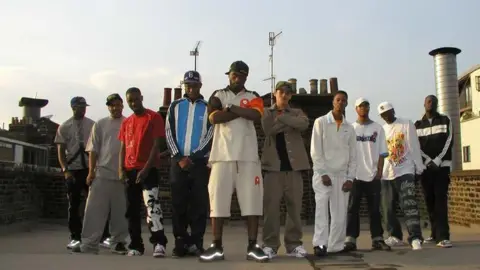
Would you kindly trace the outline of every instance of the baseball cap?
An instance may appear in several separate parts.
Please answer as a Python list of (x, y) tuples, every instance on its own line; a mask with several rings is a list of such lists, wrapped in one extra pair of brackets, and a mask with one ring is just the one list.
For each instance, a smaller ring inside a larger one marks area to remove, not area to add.
[(107, 106), (111, 105), (112, 102), (116, 100), (120, 100), (123, 104), (123, 100), (119, 94), (115, 93), (110, 95), (109, 95), (106, 100), (106, 104)]
[(184, 76), (184, 77), (183, 83), (201, 83), (201, 77), (199, 73), (200, 72), (194, 71), (187, 71)]
[(231, 72), (235, 72), (243, 74), (247, 76), (248, 76), (249, 70), (249, 68), (247, 64), (242, 61), (234, 61), (230, 66), (229, 71), (224, 74), (228, 75)]
[(380, 103), (378, 106), (378, 113), (381, 114), (385, 112), (393, 109), (393, 105), (390, 103), (385, 101), (385, 102)]
[(287, 90), (288, 92), (292, 92), (292, 89), (291, 84), (286, 81), (279, 81), (276, 85), (275, 90), (277, 90), (282, 89), (286, 87), (288, 89), (284, 89)]
[(358, 98), (355, 102), (355, 107), (357, 107), (361, 105), (362, 103), (366, 103), (370, 104), (370, 102), (365, 98), (362, 97)]
[(78, 96), (72, 98), (70, 104), (71, 102), (71, 107), (82, 107), (89, 106), (86, 101), (84, 97)]

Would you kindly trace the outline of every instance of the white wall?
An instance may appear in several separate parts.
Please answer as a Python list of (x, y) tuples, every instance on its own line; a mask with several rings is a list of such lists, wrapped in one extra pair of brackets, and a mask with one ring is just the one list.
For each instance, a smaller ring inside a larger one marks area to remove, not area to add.
[[(479, 137), (480, 131), (480, 118), (476, 118), (461, 122), (461, 132), (462, 154), (462, 170), (480, 170), (480, 141)], [(470, 162), (463, 162), (463, 152), (464, 146), (470, 146)], [(477, 99), (479, 104), (478, 104), (480, 108), (480, 99)], [(474, 93), (475, 92), (479, 93), (475, 89)], [(477, 97), (480, 98), (480, 95)]]

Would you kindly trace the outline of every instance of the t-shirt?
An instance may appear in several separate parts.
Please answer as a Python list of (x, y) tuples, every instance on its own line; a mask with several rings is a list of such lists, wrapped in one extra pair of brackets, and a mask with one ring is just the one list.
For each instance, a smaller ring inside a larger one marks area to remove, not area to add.
[[(153, 148), (155, 139), (160, 137), (165, 138), (165, 127), (164, 120), (158, 113), (146, 108), (144, 113), (140, 115), (133, 114), (123, 121), (120, 130), (118, 138), (125, 144), (125, 163), (124, 165), (126, 169), (143, 169), (147, 162), (152, 148)], [(160, 157), (158, 154), (155, 161), (155, 166), (159, 167)]]
[[(247, 161), (258, 162), (259, 160), (257, 137), (254, 121), (239, 117), (229, 122), (214, 125), (214, 132), (213, 141), (209, 161), (211, 163), (219, 161)], [(215, 91), (213, 95), (219, 99), (223, 108), (228, 104), (256, 109), (263, 115), (263, 101), (257, 93), (247, 90), (243, 90), (236, 94), (227, 88)]]
[(392, 123), (383, 125), (389, 154), (385, 161), (383, 173), (383, 179), (388, 180), (392, 180), (406, 174), (421, 174), (425, 168), (424, 164), (423, 164), (420, 152), (420, 146), (415, 127), (411, 121), (398, 118)]
[(94, 152), (97, 154), (96, 177), (100, 179), (108, 179), (117, 180), (118, 176), (119, 158), (121, 143), (118, 139), (118, 136), (122, 122), (126, 118), (122, 116), (123, 117), (118, 118), (106, 117), (101, 119), (95, 123), (91, 131), (89, 139), (86, 146), (86, 152)]
[(372, 181), (377, 173), (378, 163), (380, 155), (386, 157), (388, 153), (384, 131), (381, 125), (372, 121), (363, 124), (356, 122), (353, 125), (356, 135), (357, 162), (356, 177), (357, 180), (368, 181), (366, 182)]
[[(77, 120), (72, 117), (63, 123), (58, 127), (54, 143), (59, 144), (64, 144), (65, 146), (66, 161), (69, 163), (68, 168), (71, 170), (88, 169), (88, 155), (82, 150), (75, 158), (75, 155), (79, 150), (81, 146), (84, 148), (90, 134), (90, 132), (95, 122), (87, 117)], [(84, 165), (82, 161), (82, 157), (85, 163)]]

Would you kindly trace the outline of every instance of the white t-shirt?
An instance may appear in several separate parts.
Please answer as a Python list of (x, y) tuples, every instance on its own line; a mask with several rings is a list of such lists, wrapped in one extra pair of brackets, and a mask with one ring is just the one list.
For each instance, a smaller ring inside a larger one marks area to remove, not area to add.
[(406, 174), (421, 174), (425, 168), (425, 167), (422, 161), (419, 142), (414, 124), (409, 120), (397, 118), (396, 121), (390, 124), (384, 124), (383, 127), (386, 137), (388, 150), (389, 154), (385, 161), (382, 180), (392, 180)]
[[(254, 122), (240, 117), (228, 122), (214, 125), (214, 130), (213, 141), (209, 159), (209, 163), (221, 161), (244, 161), (259, 162), (257, 136)], [(227, 88), (215, 92), (214, 96), (220, 99), (223, 109), (228, 104), (239, 106), (244, 106), (244, 104), (255, 104), (250, 108), (258, 109), (263, 115), (263, 100), (255, 92), (243, 90), (236, 94)]]
[(356, 122), (353, 125), (356, 135), (357, 162), (356, 179), (359, 180), (368, 182), (372, 181), (377, 173), (377, 169), (379, 158), (379, 156), (387, 156), (388, 152), (384, 130), (381, 125), (372, 121), (371, 122), (364, 124)]
[(96, 177), (105, 179), (118, 180), (118, 172), (119, 158), (121, 143), (118, 137), (120, 130), (121, 124), (125, 117), (122, 117), (115, 119), (111, 117), (105, 117), (96, 122), (92, 128), (89, 139), (86, 145), (86, 152), (93, 152), (97, 153)]

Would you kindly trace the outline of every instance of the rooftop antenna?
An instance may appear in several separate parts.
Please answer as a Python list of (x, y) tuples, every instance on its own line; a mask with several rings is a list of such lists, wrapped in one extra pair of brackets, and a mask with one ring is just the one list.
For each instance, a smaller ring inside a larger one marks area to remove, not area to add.
[(274, 74), (274, 51), (274, 47), (276, 43), (276, 39), (282, 34), (281, 30), (277, 35), (273, 32), (269, 32), (269, 44), (271, 51), (270, 56), (269, 54), (270, 70), (271, 73), (269, 78), (263, 80), (266, 81), (270, 80), (271, 82), (271, 105), (273, 105), (273, 98), (275, 90), (275, 80), (276, 78)]
[(197, 41), (197, 42), (193, 50), (190, 51), (190, 56), (194, 56), (194, 69), (196, 72), (197, 68), (197, 57), (199, 54), (199, 48), (202, 42), (203, 41)]

